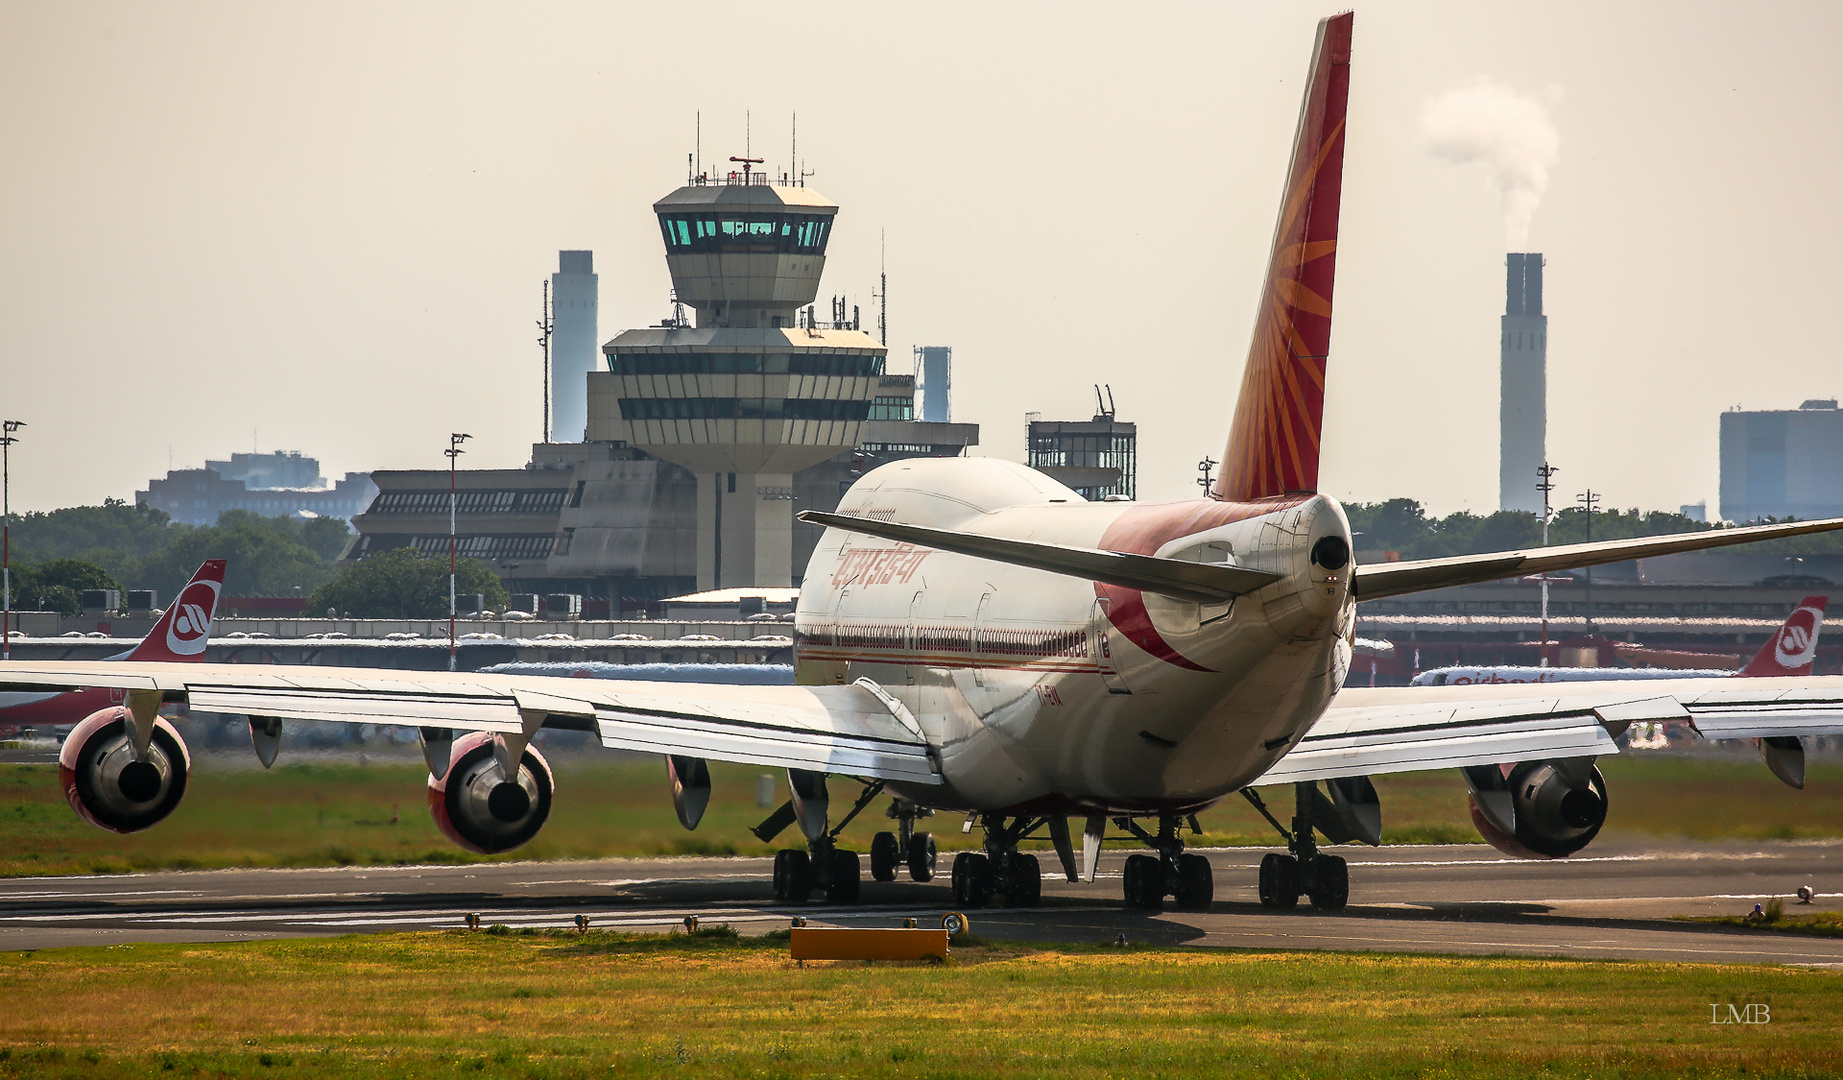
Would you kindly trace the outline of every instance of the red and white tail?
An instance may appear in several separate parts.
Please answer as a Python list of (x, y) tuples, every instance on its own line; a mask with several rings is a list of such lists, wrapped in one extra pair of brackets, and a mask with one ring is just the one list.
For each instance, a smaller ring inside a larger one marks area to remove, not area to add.
[(144, 640), (122, 659), (142, 661), (188, 661), (202, 658), (209, 636), (224, 577), (226, 562), (220, 558), (204, 562)]
[(1274, 237), (1271, 258), (1221, 474), (1212, 495), (1221, 500), (1244, 501), (1317, 488), (1325, 379), (1330, 339), (1353, 15), (1346, 13), (1321, 20), (1295, 140), (1295, 148)]
[(1805, 598), (1739, 675), (1753, 677), (1802, 676), (1811, 674), (1821, 626), (1827, 606), (1827, 596), (1810, 596)]

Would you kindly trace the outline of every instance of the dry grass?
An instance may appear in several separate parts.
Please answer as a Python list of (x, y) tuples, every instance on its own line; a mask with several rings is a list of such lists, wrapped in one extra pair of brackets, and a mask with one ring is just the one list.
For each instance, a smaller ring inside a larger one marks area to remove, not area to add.
[[(704, 939), (445, 933), (223, 945), (139, 945), (0, 956), (0, 1075), (516, 1075), (1144, 1077), (1221, 1075), (1601, 1077), (1834, 1075), (1843, 1062), (1843, 976), (1803, 969), (1488, 958), (1148, 950), (1006, 948), (962, 950), (948, 967), (845, 964), (794, 969), (779, 943)], [(1711, 1003), (1769, 1005), (1770, 1025), (1710, 1025)]]
[[(475, 861), (439, 835), (426, 811), (422, 768), (401, 762), (361, 764), (282, 764), (273, 770), (201, 768), (173, 819), (145, 833), (119, 837), (84, 824), (65, 806), (52, 766), (0, 765), (0, 876), (234, 866), (297, 866)], [(759, 769), (713, 763), (714, 797), (703, 824), (695, 834), (680, 829), (673, 814), (660, 764), (595, 752), (555, 756), (560, 794), (550, 824), (535, 842), (508, 857), (545, 859), (672, 854), (768, 854), (771, 850), (747, 831), (766, 814), (753, 800)], [(1806, 791), (1786, 790), (1752, 758), (1646, 758), (1631, 755), (1602, 761), (1613, 799), (1609, 830), (1699, 839), (1843, 836), (1843, 762), (1813, 761)], [(1388, 843), (1475, 842), (1462, 781), (1451, 771), (1377, 777)], [(1202, 817), (1205, 835), (1188, 839), (1200, 845), (1273, 845), (1272, 829), (1240, 798), (1232, 798)], [(871, 833), (888, 826), (880, 801), (848, 828), (847, 840), (865, 850)], [(975, 845), (979, 837), (959, 833), (959, 816), (939, 816), (930, 823), (943, 849)], [(841, 813), (858, 791), (852, 783), (834, 783), (835, 813)], [(1290, 800), (1272, 791), (1275, 812), (1290, 818)]]

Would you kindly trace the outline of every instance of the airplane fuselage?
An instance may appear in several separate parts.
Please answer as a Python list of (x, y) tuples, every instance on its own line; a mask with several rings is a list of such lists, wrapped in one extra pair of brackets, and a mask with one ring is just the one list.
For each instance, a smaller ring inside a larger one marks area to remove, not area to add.
[[(1033, 469), (992, 459), (958, 458), (901, 461), (866, 474), (841, 501), (839, 513), (1023, 540), (1235, 565), (1284, 574), (1284, 579), (1226, 604), (1204, 605), (1027, 568), (830, 530), (808, 564), (796, 620), (797, 681), (811, 685), (872, 679), (909, 708), (939, 751), (945, 787), (895, 792), (936, 808), (1028, 813), (1192, 813), (1251, 782), (1296, 743), (1328, 705), (1348, 673), (1354, 625), (1348, 522), (1335, 499), (1303, 493), (1254, 502), (1092, 503)], [(1313, 562), (1313, 550), (1338, 554), (1331, 569)]]

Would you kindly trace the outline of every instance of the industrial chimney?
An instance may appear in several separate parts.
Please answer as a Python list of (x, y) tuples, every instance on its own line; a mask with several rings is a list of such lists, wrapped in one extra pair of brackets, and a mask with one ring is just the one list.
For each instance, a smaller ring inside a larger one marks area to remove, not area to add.
[(1501, 326), (1500, 457), (1500, 509), (1541, 514), (1543, 501), (1537, 485), (1539, 469), (1546, 460), (1546, 321), (1542, 304), (1543, 255), (1536, 253), (1512, 253), (1507, 255), (1507, 303)]

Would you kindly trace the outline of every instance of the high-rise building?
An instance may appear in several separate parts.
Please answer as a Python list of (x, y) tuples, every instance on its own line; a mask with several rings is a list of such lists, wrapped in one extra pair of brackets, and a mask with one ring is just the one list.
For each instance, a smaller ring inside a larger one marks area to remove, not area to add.
[(931, 422), (951, 422), (951, 371), (952, 349), (946, 346), (915, 346), (914, 361), (918, 387), (920, 391), (922, 419)]
[(1500, 509), (1541, 514), (1543, 504), (1537, 471), (1546, 461), (1546, 321), (1542, 302), (1544, 258), (1540, 253), (1512, 253), (1507, 256), (1507, 303), (1501, 322), (1500, 369)]
[(1843, 470), (1837, 466), (1843, 459), (1843, 412), (1834, 398), (1806, 400), (1797, 410), (1757, 411), (1733, 410), (1722, 414), (1720, 424), (1720, 514), (1729, 521), (1750, 521), (1765, 517), (1813, 519), (1843, 516)]
[(552, 275), (551, 400), (551, 431), (546, 435), (556, 442), (578, 442), (584, 440), (587, 423), (587, 375), (598, 367), (598, 277), (593, 271), (592, 251), (559, 251), (559, 272)]

